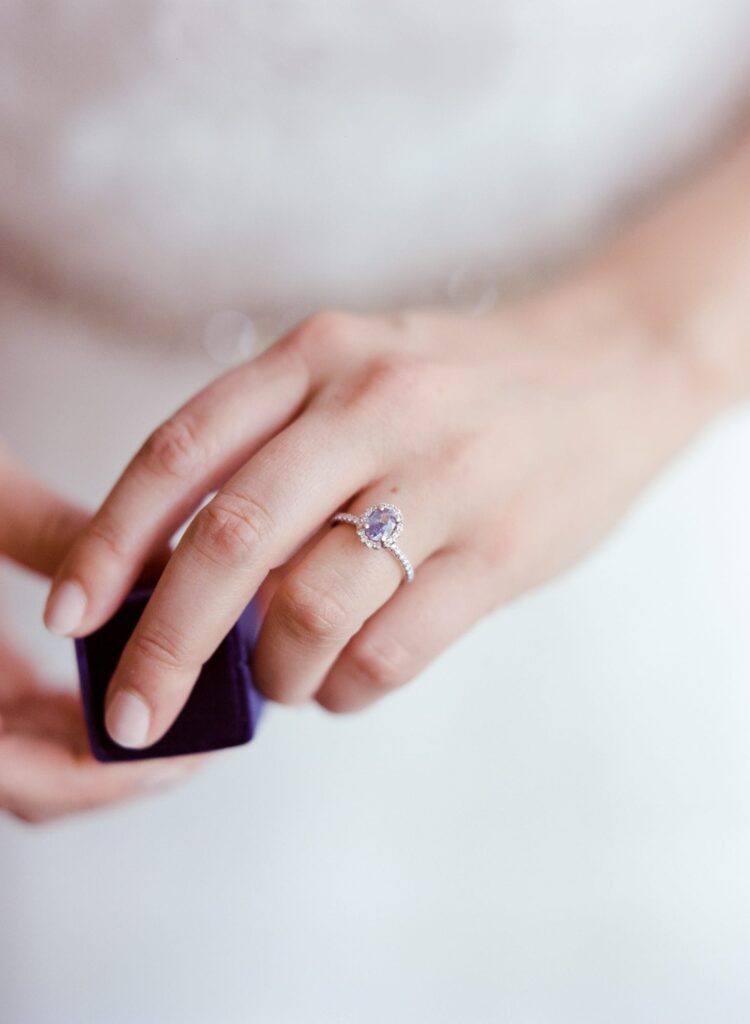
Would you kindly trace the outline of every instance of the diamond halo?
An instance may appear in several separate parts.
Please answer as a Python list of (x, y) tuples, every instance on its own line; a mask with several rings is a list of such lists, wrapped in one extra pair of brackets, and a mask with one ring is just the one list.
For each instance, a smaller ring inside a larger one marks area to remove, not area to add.
[(403, 514), (398, 507), (390, 503), (378, 503), (370, 506), (359, 516), (343, 512), (338, 513), (332, 517), (331, 524), (346, 523), (354, 526), (361, 541), (370, 549), (385, 548), (398, 560), (403, 571), (406, 582), (412, 582), (414, 578), (414, 569), (409, 559), (395, 542), (403, 530), (404, 523)]
[(359, 517), (357, 532), (361, 540), (370, 548), (388, 547), (395, 541), (402, 531), (403, 527), (403, 516), (400, 510), (396, 506), (389, 503), (379, 503), (368, 507)]

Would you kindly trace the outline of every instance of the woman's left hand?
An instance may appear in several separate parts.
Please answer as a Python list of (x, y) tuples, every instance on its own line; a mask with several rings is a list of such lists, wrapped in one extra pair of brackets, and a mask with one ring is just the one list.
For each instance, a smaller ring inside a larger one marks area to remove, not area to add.
[[(293, 703), (313, 697), (329, 710), (356, 710), (413, 678), (486, 612), (564, 569), (604, 534), (661, 464), (685, 442), (715, 405), (676, 353), (629, 320), (617, 291), (579, 282), (481, 317), (425, 311), (396, 316), (314, 315), (256, 358), (213, 382), (157, 429), (138, 452), (57, 573), (46, 610), (47, 626), (58, 632), (83, 636), (104, 622), (119, 606), (153, 547), (165, 541), (213, 489), (219, 493), (196, 515), (176, 548), (112, 679), (107, 706), (107, 727), (118, 742), (131, 748), (151, 744), (165, 732), (186, 700), (198, 672), (260, 587), (266, 611), (254, 659), (257, 682), (272, 699)], [(354, 513), (381, 501), (399, 506), (406, 522), (398, 542), (415, 567), (415, 582), (403, 585), (402, 568), (390, 552), (367, 549), (349, 524), (329, 529), (329, 518), (339, 509)]]

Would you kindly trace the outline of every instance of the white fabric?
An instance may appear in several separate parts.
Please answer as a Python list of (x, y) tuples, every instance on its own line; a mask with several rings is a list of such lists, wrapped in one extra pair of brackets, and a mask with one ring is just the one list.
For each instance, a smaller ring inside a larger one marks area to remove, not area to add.
[(467, 273), (473, 282), (514, 277), (573, 248), (616, 213), (620, 206), (701, 146), (729, 115), (747, 79), (750, 9), (744, 0), (636, 0), (615, 6), (587, 0), (477, 0), (469, 4), (448, 0), (328, 0), (324, 3), (145, 0), (115, 6), (91, 0), (63, 4), (7, 0), (0, 8), (0, 226), (11, 265), (22, 263), (50, 285), (120, 309), (199, 316), (231, 306), (255, 314), (283, 315), (322, 305), (391, 304), (463, 290)]
[[(749, 669), (750, 546), (747, 529), (749, 419), (728, 419), (665, 476), (600, 552), (568, 577), (486, 619), (409, 689), (364, 716), (337, 719), (308, 710), (272, 709), (252, 747), (220, 756), (210, 771), (174, 793), (37, 832), (0, 819), (0, 1018), (4, 1024), (247, 1024), (415, 1024), (587, 1024), (665, 1021), (745, 1023), (750, 1007)], [(638, 0), (617, 7), (580, 0), (504, 3), (228, 3), (28, 4), (13, 0), (0, 7), (0, 230), (7, 276), (0, 288), (0, 429), (30, 466), (80, 499), (96, 503), (147, 430), (264, 331), (316, 305), (388, 305), (425, 296), (481, 305), (495, 290), (578, 247), (616, 216), (624, 199), (648, 188), (720, 132), (742, 92), (750, 16), (745, 3)], [(72, 672), (70, 645), (40, 632), (43, 584), (7, 572), (8, 611), (28, 647), (58, 676)], [(156, 343), (179, 337), (183, 352)]]

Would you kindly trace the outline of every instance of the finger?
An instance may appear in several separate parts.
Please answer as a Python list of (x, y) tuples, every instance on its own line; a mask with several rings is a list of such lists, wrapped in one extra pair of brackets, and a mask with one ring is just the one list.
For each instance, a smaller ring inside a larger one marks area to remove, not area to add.
[(219, 378), (188, 402), (154, 432), (136, 454), (56, 574), (45, 609), (45, 624), (54, 632), (65, 635), (85, 635), (111, 617), (139, 575), (151, 551), (163, 545), (206, 495), (230, 476), (292, 416), (307, 392), (306, 371), (292, 346), (277, 344), (256, 359)]
[(88, 513), (51, 491), (19, 465), (4, 448), (0, 447), (0, 552), (26, 568), (50, 577), (60, 564), (89, 519)]
[[(253, 661), (253, 673), (259, 687), (271, 699), (291, 703), (303, 700), (314, 694), (339, 653), (362, 626), (390, 597), (405, 580), (403, 569), (392, 553), (385, 549), (372, 550), (362, 542), (352, 524), (339, 524), (330, 528), (299, 565), (285, 577), (275, 593), (259, 635)], [(428, 477), (404, 487), (391, 478), (372, 486), (348, 504), (347, 511), (358, 515), (374, 504), (396, 498), (404, 517), (404, 530), (395, 541), (408, 556), (415, 569), (448, 540), (452, 526), (450, 518), (437, 512), (434, 484)]]
[(339, 712), (359, 710), (412, 680), (441, 653), (492, 607), (490, 588), (476, 564), (463, 550), (447, 549), (433, 555), (419, 569), (411, 586), (400, 590), (368, 620), (343, 651), (331, 669), (316, 696), (317, 701), (328, 710)]
[(38, 822), (69, 813), (106, 806), (185, 779), (195, 771), (201, 762), (197, 757), (169, 759), (108, 765), (100, 764), (80, 747), (78, 736), (70, 734), (61, 734), (62, 722), (55, 730), (45, 726), (38, 732), (19, 726), (12, 714), (5, 713), (0, 729), (0, 805), (28, 822)]
[(6, 636), (5, 624), (0, 618), (0, 703), (5, 703), (16, 698), (20, 694), (34, 689), (38, 683), (38, 673), (36, 669), (22, 652), (14, 646), (10, 639)]
[(165, 732), (184, 704), (203, 663), (210, 657), (272, 568), (281, 564), (353, 493), (378, 474), (383, 456), (380, 445), (373, 445), (368, 435), (368, 414), (348, 417), (346, 437), (338, 428), (339, 416), (320, 407), (289, 425), (249, 461), (193, 520), (163, 573), (135, 631), (123, 653), (108, 692), (106, 723), (111, 736), (124, 747), (139, 747), (153, 743)]

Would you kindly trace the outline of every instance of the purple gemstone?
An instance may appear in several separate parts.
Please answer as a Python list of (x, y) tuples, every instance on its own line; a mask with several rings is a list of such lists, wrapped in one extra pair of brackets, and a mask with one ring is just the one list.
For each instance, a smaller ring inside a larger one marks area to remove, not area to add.
[(396, 515), (392, 510), (385, 508), (376, 508), (365, 518), (365, 533), (368, 538), (375, 542), (383, 542), (389, 539), (394, 532), (398, 524)]

